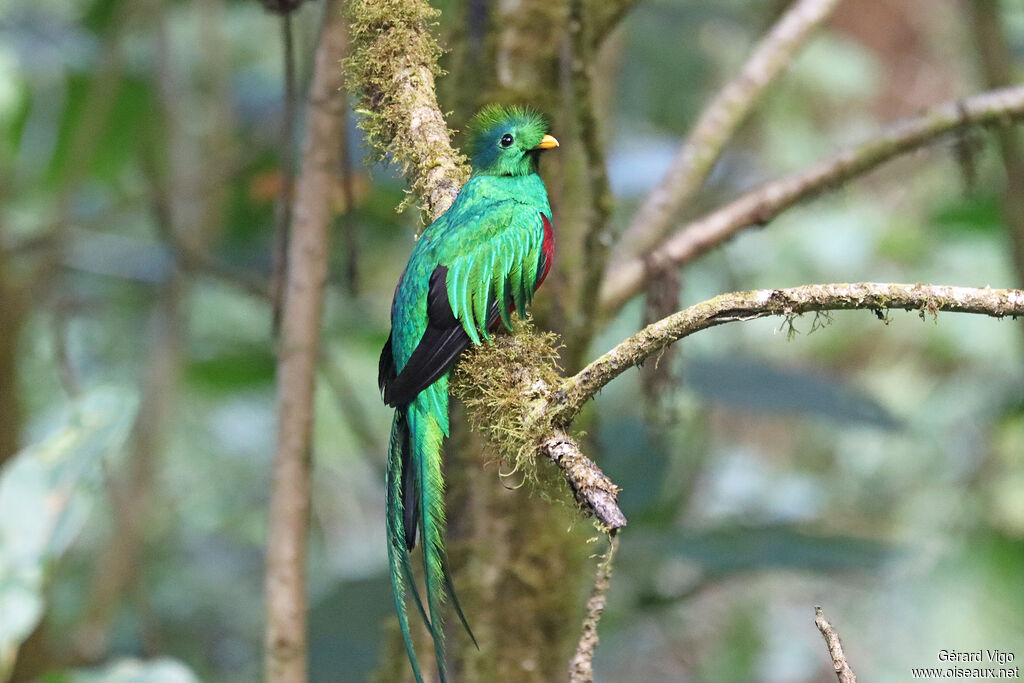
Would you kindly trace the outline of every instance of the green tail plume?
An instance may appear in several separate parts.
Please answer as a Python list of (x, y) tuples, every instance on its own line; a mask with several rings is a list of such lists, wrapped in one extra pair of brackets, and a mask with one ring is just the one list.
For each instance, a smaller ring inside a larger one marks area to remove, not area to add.
[(413, 647), (405, 601), (406, 591), (411, 590), (418, 608), (425, 621), (429, 623), (412, 575), (409, 554), (404, 538), (402, 494), (402, 467), (403, 453), (410, 443), (409, 427), (405, 409), (400, 409), (395, 412), (390, 441), (386, 477), (386, 520), (389, 568), (396, 609), (405, 646), (417, 683), (422, 683), (422, 677)]
[[(417, 683), (422, 683), (422, 675), (413, 645), (405, 598), (410, 591), (433, 640), (441, 683), (447, 680), (442, 610), (445, 596), (449, 596), (460, 620), (475, 645), (476, 641), (455, 594), (444, 553), (443, 532), (445, 521), (443, 500), (444, 486), (441, 464), (441, 445), (449, 430), (447, 411), (447, 378), (443, 377), (423, 391), (408, 407), (398, 409), (393, 423), (387, 468), (386, 493), (388, 556), (395, 603), (404, 642)], [(420, 534), (426, 595), (426, 608), (420, 597), (413, 578), (409, 548), (413, 537), (405, 525), (417, 515), (405, 513), (405, 501), (418, 506), (418, 533)], [(403, 477), (406, 486), (412, 486), (413, 492), (403, 490)]]
[[(429, 613), (429, 629), (434, 642), (435, 653), (441, 680), (446, 680), (444, 637), (441, 609), (445, 593), (442, 531), (444, 527), (443, 482), (441, 467), (441, 426), (435, 416), (419, 407), (420, 397), (410, 407), (410, 422), (414, 455), (412, 465), (416, 470), (420, 509), (419, 525), (425, 584), (426, 600)], [(436, 384), (422, 393), (430, 393), (436, 390)]]

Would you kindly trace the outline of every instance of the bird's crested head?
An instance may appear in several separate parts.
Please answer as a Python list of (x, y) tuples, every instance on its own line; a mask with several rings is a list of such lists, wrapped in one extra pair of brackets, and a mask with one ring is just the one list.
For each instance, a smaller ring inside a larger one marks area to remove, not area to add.
[(536, 172), (539, 152), (559, 146), (557, 140), (548, 133), (548, 126), (543, 116), (534, 110), (516, 106), (489, 105), (479, 112), (469, 125), (471, 161), (474, 175), (520, 176)]

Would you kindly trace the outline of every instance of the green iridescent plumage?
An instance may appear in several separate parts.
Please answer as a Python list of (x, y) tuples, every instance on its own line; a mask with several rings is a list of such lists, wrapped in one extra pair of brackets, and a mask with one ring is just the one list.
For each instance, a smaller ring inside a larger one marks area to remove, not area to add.
[[(446, 567), (443, 541), (444, 515), (441, 446), (448, 433), (448, 373), (463, 349), (489, 339), (498, 320), (510, 327), (510, 308), (523, 314), (552, 262), (551, 213), (544, 184), (536, 173), (539, 152), (557, 146), (540, 115), (516, 107), (487, 107), (473, 120), (470, 146), (474, 172), (448, 211), (429, 226), (418, 240), (396, 290), (392, 308), (392, 332), (381, 354), (380, 385), (385, 401), (396, 408), (387, 464), (386, 500), (389, 567), (401, 629), (415, 678), (423, 681), (410, 635), (405, 596), (410, 592), (433, 637), (441, 681), (446, 679), (441, 609), (445, 595), (450, 595), (464, 626), (466, 622), (457, 602)], [(421, 540), (426, 601), (421, 600), (414, 582), (410, 552), (418, 535)]]

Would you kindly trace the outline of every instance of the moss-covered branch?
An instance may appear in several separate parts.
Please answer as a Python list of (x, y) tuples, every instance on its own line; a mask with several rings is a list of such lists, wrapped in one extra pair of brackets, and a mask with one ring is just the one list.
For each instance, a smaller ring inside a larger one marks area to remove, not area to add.
[(619, 259), (607, 272), (601, 291), (601, 310), (606, 314), (616, 311), (627, 301), (642, 290), (644, 281), (653, 264), (661, 268), (675, 267), (685, 264), (749, 227), (764, 225), (789, 208), (867, 172), (887, 161), (928, 144), (943, 135), (971, 125), (1005, 125), (1024, 119), (1024, 85), (985, 93), (962, 100), (946, 102), (920, 115), (896, 122), (866, 142), (845, 149), (805, 170), (762, 186), (743, 195), (723, 207), (683, 227), (645, 258)]
[(558, 357), (557, 336), (552, 333), (537, 334), (530, 321), (516, 320), (513, 335), (500, 335), (490, 344), (469, 349), (458, 365), (451, 384), (453, 394), (465, 405), (471, 428), (487, 437), (504, 469), (509, 472), (520, 472), (526, 479), (537, 480), (537, 455), (543, 456), (559, 468), (582, 513), (594, 517), (600, 526), (607, 530), (616, 530), (626, 525), (626, 519), (616, 503), (619, 488), (589, 459), (583, 455), (576, 440), (559, 428), (552, 430), (543, 417), (543, 408), (548, 404), (552, 391), (563, 381), (555, 368)]
[(737, 76), (717, 93), (701, 113), (662, 181), (647, 197), (623, 234), (620, 243), (621, 248), (633, 254), (641, 254), (654, 247), (671, 228), (673, 220), (680, 209), (700, 189), (725, 146), (771, 84), (792, 64), (794, 56), (817, 27), (821, 25), (838, 5), (839, 0), (796, 0), (762, 39)]
[(424, 210), (432, 221), (450, 206), (470, 173), (464, 158), (451, 145), (451, 135), (437, 102), (434, 79), (440, 72), (437, 61), (441, 51), (429, 30), (439, 13), (423, 0), (352, 0), (349, 6), (350, 29), (353, 51), (346, 64), (350, 89), (360, 97), (362, 124), (369, 140), (383, 156), (389, 155), (399, 164), (406, 179), (421, 199)]
[(551, 405), (542, 410), (548, 423), (559, 427), (572, 421), (585, 403), (614, 378), (671, 344), (698, 331), (730, 322), (750, 320), (768, 316), (793, 316), (809, 312), (864, 309), (880, 312), (892, 309), (914, 310), (934, 315), (941, 311), (972, 313), (998, 317), (1024, 315), (1024, 290), (973, 288), (916, 284), (856, 283), (808, 285), (786, 289), (767, 289), (724, 294), (671, 315), (644, 328), (589, 364), (574, 376), (564, 381), (551, 395)]
[(453, 392), (465, 404), (471, 425), (489, 438), (507, 468), (531, 475), (538, 454), (547, 456), (561, 468), (584, 514), (595, 516), (603, 526), (614, 529), (625, 525), (625, 520), (614, 501), (619, 489), (584, 455), (565, 431), (588, 400), (615, 378), (671, 344), (698, 331), (726, 323), (770, 316), (790, 317), (809, 312), (864, 309), (880, 313), (893, 309), (915, 310), (935, 316), (940, 311), (972, 313), (999, 317), (1024, 315), (1024, 290), (973, 288), (917, 284), (857, 283), (809, 285), (786, 289), (766, 289), (724, 294), (661, 319), (625, 340), (569, 378), (560, 379), (554, 362), (558, 356), (557, 338), (552, 333), (537, 335), (528, 323), (520, 323), (512, 336), (500, 336), (494, 343), (471, 349), (463, 358), (452, 381)]

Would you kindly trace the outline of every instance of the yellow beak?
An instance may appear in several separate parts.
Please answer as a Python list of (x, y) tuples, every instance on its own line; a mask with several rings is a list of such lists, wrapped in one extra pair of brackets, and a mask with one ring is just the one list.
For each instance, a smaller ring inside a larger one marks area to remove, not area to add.
[(550, 135), (545, 135), (541, 141), (534, 149), (550, 149), (555, 148), (559, 146), (557, 139)]

